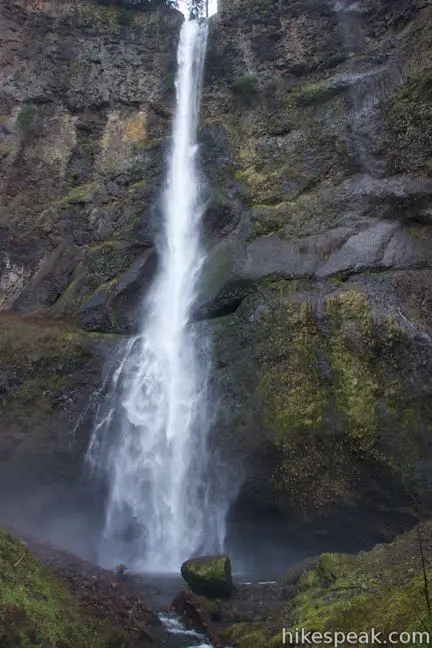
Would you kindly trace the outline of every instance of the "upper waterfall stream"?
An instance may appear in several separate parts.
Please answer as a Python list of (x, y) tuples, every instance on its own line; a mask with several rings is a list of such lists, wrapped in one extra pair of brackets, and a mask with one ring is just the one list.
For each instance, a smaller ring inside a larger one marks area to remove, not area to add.
[(181, 30), (178, 51), (178, 71), (176, 81), (176, 105), (172, 146), (163, 196), (163, 231), (159, 247), (159, 270), (153, 286), (145, 300), (141, 334), (131, 341), (113, 379), (113, 388), (99, 415), (87, 455), (92, 464), (98, 464), (107, 478), (109, 493), (106, 522), (100, 558), (101, 562), (126, 561), (133, 569), (158, 572), (177, 571), (183, 561), (196, 552), (220, 551), (222, 547), (224, 511), (209, 502), (207, 436), (210, 420), (207, 410), (207, 382), (209, 363), (205, 340), (199, 339), (190, 324), (190, 314), (197, 295), (197, 282), (205, 257), (201, 244), (201, 224), (204, 208), (197, 158), (197, 129), (208, 24), (186, 20)]

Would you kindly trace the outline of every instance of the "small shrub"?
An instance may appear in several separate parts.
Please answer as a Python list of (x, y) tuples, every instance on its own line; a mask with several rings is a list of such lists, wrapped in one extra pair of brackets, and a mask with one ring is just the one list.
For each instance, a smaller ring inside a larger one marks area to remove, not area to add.
[(252, 74), (248, 74), (240, 77), (234, 81), (233, 88), (236, 93), (244, 97), (252, 97), (258, 93), (258, 81), (256, 76)]
[(18, 113), (17, 117), (16, 122), (18, 126), (23, 133), (27, 135), (31, 132), (33, 128), (36, 115), (36, 106), (32, 103), (24, 103), (21, 107)]
[(126, 27), (131, 25), (134, 21), (132, 12), (124, 7), (123, 7), (119, 9), (117, 16), (117, 21), (119, 25)]
[(175, 84), (176, 76), (174, 72), (170, 72), (166, 74), (165, 81), (166, 88), (169, 92), (173, 92), (175, 89)]

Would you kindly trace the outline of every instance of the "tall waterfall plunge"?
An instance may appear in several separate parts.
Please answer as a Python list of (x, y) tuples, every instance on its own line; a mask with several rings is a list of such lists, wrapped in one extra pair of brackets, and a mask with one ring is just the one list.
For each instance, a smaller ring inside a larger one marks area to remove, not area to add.
[(109, 485), (106, 523), (99, 561), (111, 564), (120, 559), (136, 569), (151, 571), (177, 571), (182, 561), (197, 552), (205, 553), (222, 550), (226, 506), (215, 504), (209, 477), (210, 463), (207, 451), (207, 433), (210, 423), (207, 407), (207, 386), (208, 360), (202, 357), (206, 341), (198, 338), (188, 319), (196, 297), (199, 274), (204, 261), (204, 254), (200, 244), (200, 225), (204, 210), (196, 158), (198, 149), (196, 138), (208, 25), (187, 20), (182, 27), (178, 51), (177, 99), (172, 148), (163, 198), (164, 236), (159, 252), (160, 269), (146, 302), (141, 335), (130, 341), (124, 357), (113, 378), (113, 387), (99, 414), (87, 455), (93, 466), (101, 467)]

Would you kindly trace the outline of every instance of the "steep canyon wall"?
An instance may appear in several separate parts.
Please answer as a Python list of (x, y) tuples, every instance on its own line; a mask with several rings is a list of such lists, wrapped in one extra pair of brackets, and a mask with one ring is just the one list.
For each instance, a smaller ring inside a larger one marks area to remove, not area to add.
[[(431, 500), (432, 382), (432, 181), (431, 177), (432, 7), (428, 0), (346, 2), (225, 0), (211, 23), (200, 132), (202, 166), (207, 179), (209, 200), (204, 232), (210, 252), (195, 316), (212, 329), (214, 341), (213, 385), (220, 412), (211, 438), (229, 462), (246, 470), (242, 502), (278, 512), (293, 523), (306, 522), (321, 530), (342, 521), (364, 520), (387, 536), (411, 521), (412, 494), (428, 509)], [(1, 400), (0, 457), (5, 465), (66, 481), (76, 474), (91, 422), (92, 406), (81, 422), (74, 450), (68, 450), (61, 439), (77, 422), (91, 394), (102, 386), (101, 367), (123, 336), (136, 331), (142, 294), (158, 266), (153, 244), (158, 233), (158, 193), (161, 185), (171, 123), (176, 46), (181, 15), (174, 11), (143, 13), (87, 5), (76, 15), (32, 11), (9, 1), (3, 5), (0, 116), (1, 247), (0, 254), (0, 394)]]

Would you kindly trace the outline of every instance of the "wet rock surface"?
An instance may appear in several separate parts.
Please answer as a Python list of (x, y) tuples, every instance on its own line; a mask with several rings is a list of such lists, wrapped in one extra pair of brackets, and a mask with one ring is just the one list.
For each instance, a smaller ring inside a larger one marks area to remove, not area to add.
[(228, 556), (224, 555), (222, 556), (193, 558), (183, 563), (181, 570), (182, 575), (193, 592), (212, 598), (229, 598), (233, 591), (233, 587), (231, 571), (231, 562)]

